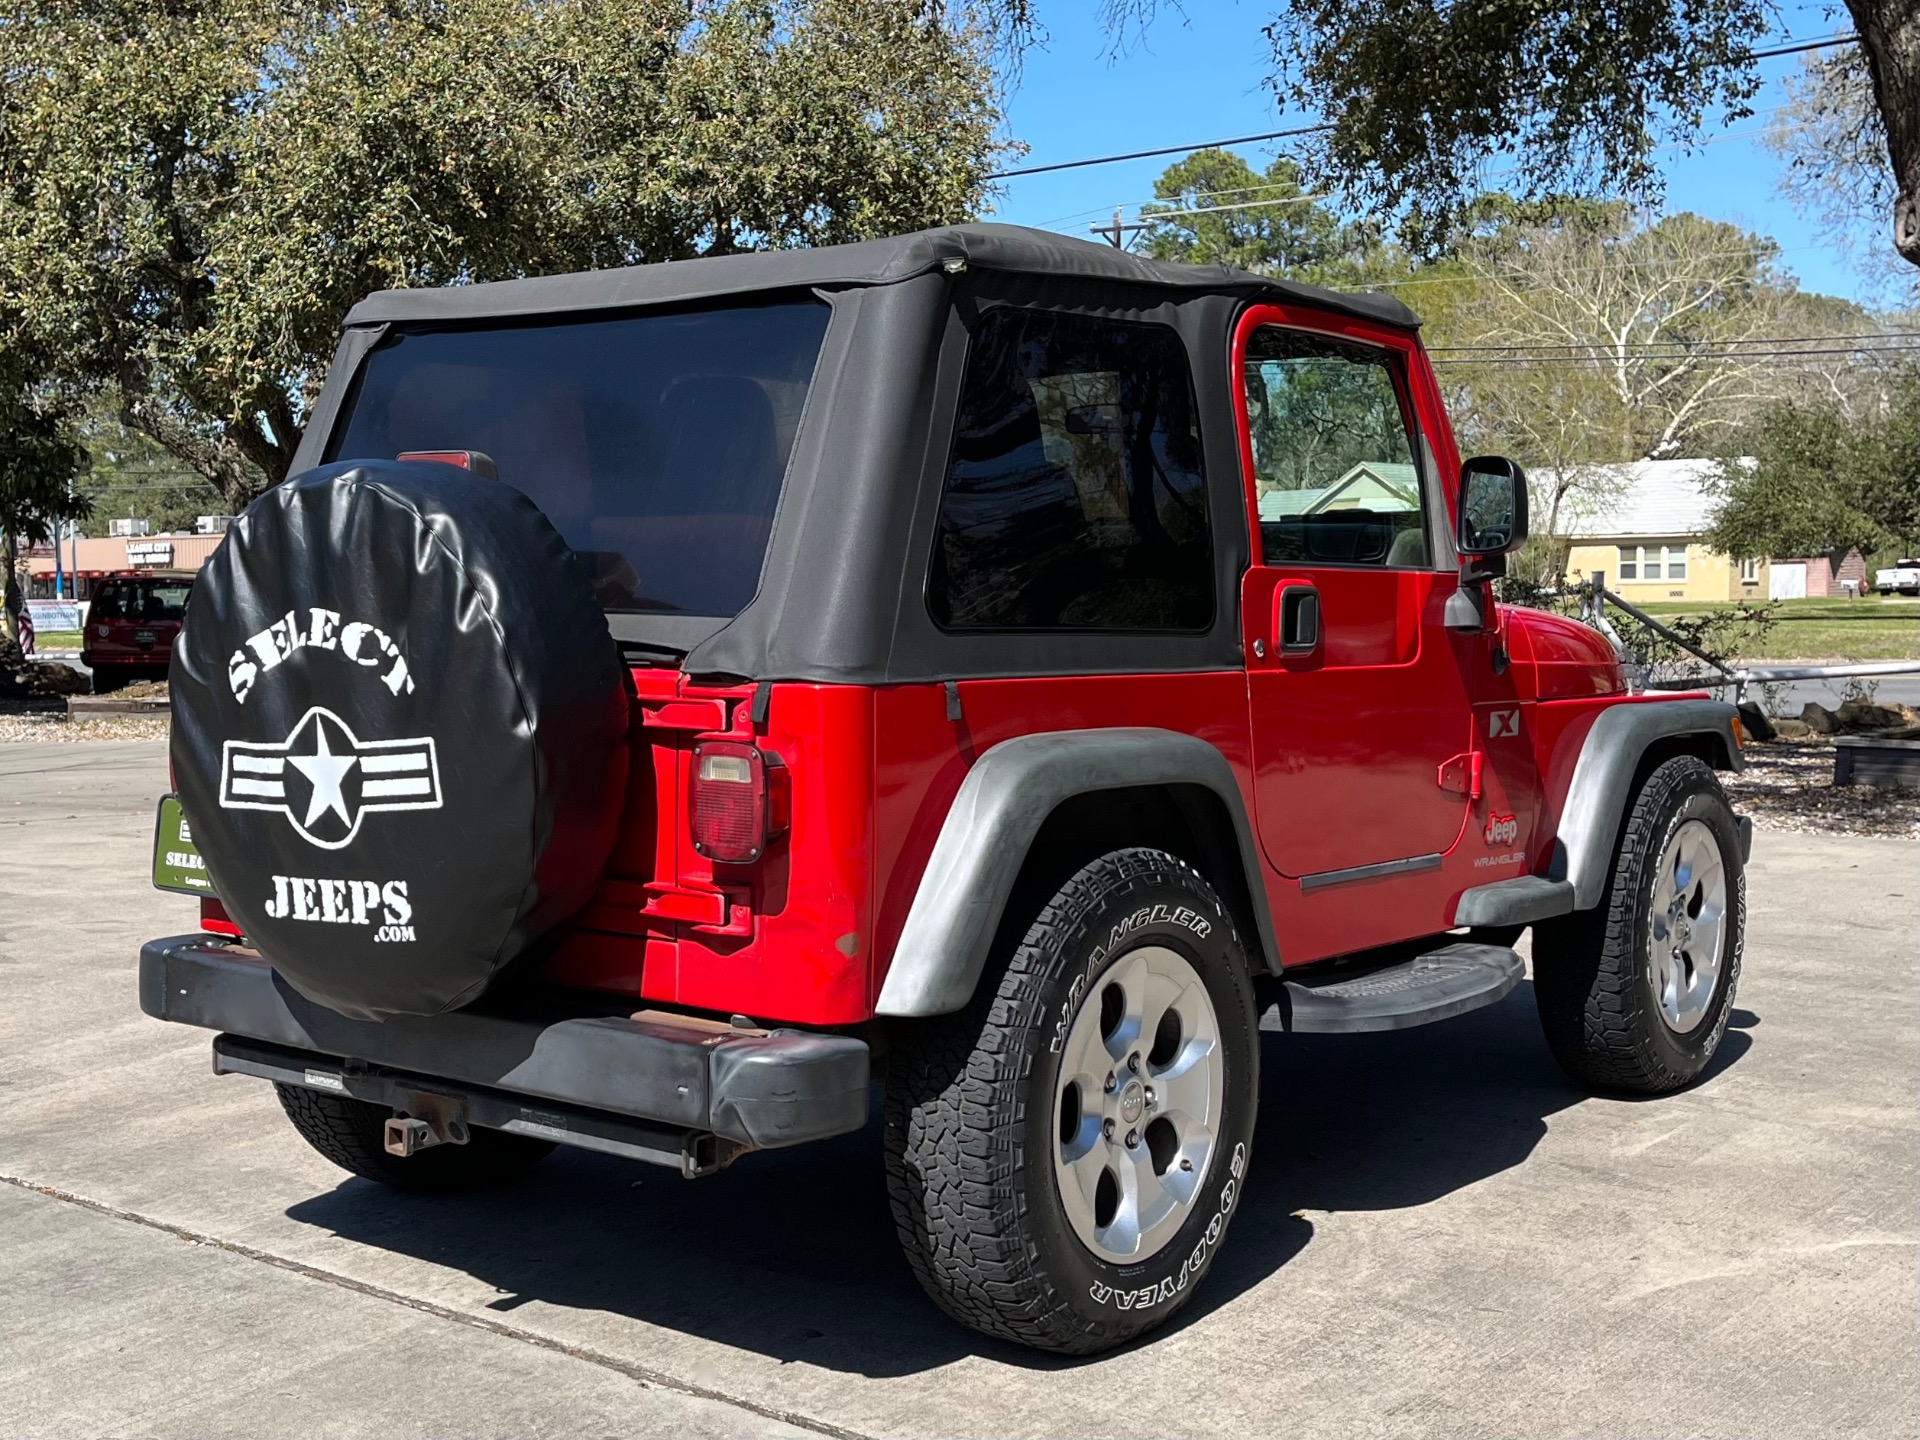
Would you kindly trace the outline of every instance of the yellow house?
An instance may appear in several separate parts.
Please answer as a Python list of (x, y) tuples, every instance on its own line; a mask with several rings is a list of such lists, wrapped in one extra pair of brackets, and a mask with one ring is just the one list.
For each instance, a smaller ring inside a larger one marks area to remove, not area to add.
[(1564, 509), (1555, 529), (1568, 544), (1568, 576), (1582, 580), (1603, 573), (1607, 587), (1630, 601), (1767, 601), (1771, 584), (1767, 559), (1736, 559), (1709, 547), (1703, 539), (1719, 501), (1704, 485), (1715, 473), (1717, 461), (1650, 460), (1595, 468), (1605, 478), (1590, 489), (1601, 498)]

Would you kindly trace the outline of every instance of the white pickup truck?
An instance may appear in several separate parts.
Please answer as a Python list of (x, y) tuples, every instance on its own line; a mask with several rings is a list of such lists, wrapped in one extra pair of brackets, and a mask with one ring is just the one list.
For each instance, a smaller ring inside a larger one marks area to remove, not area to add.
[(1877, 570), (1875, 580), (1876, 591), (1883, 596), (1896, 593), (1920, 595), (1920, 558), (1904, 558), (1896, 561), (1895, 566)]

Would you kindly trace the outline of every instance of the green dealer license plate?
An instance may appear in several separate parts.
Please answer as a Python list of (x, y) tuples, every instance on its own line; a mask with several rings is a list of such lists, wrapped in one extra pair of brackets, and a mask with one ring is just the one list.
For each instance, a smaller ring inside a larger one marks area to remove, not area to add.
[(193, 842), (191, 829), (176, 796), (170, 794), (161, 799), (157, 816), (153, 864), (153, 883), (158, 889), (185, 893), (212, 894), (213, 890), (203, 859)]

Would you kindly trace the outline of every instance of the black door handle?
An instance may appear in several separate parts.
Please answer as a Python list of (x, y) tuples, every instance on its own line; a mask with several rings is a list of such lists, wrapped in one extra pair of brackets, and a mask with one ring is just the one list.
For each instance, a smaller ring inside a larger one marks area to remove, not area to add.
[(1321, 617), (1318, 590), (1311, 585), (1293, 584), (1282, 590), (1279, 632), (1279, 648), (1282, 654), (1304, 654), (1316, 650), (1320, 642)]

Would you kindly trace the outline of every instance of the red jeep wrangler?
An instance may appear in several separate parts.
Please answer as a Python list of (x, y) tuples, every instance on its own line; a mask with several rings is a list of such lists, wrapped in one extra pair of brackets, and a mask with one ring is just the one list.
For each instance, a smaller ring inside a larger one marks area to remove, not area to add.
[(203, 571), (172, 671), (174, 799), (163, 804), (159, 869), (208, 894), (201, 933), (144, 947), (141, 1002), (149, 1015), (215, 1029), (215, 1069), (273, 1080), (295, 1128), (333, 1162), (386, 1184), (439, 1191), (511, 1179), (561, 1142), (707, 1174), (745, 1154), (860, 1129), (880, 1077), (891, 1203), (913, 1269), (946, 1312), (983, 1332), (1066, 1353), (1097, 1352), (1161, 1324), (1195, 1292), (1234, 1214), (1255, 1128), (1261, 1031), (1361, 1032), (1425, 1024), (1498, 1001), (1523, 978), (1514, 938), (1533, 925), (1534, 992), (1549, 1044), (1574, 1077), (1616, 1092), (1665, 1093), (1696, 1078), (1723, 1036), (1740, 965), (1748, 839), (1713, 773), (1742, 763), (1730, 705), (1630, 695), (1602, 637), (1564, 618), (1492, 604), (1488, 586), (1526, 530), (1526, 486), (1510, 461), (1460, 460), (1411, 314), (1392, 299), (1338, 294), (1223, 268), (1182, 268), (1010, 226), (968, 226), (855, 245), (370, 297), (355, 309), (289, 479), (252, 504)]

